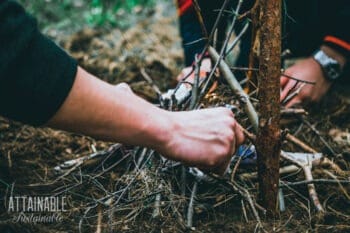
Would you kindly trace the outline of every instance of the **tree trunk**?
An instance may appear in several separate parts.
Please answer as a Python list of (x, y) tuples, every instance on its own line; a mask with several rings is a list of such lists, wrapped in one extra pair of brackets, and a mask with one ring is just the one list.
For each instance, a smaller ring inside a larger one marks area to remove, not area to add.
[(258, 162), (259, 184), (259, 196), (263, 206), (267, 209), (268, 215), (275, 215), (278, 213), (277, 196), (278, 192), (279, 174), (280, 138), (280, 129), (279, 125), (280, 117), (280, 77), (281, 61), (280, 57), (281, 53), (281, 0), (265, 0), (259, 2), (259, 33), (258, 33), (260, 45), (259, 74), (258, 86), (259, 90), (260, 111), (259, 130), (257, 140)]

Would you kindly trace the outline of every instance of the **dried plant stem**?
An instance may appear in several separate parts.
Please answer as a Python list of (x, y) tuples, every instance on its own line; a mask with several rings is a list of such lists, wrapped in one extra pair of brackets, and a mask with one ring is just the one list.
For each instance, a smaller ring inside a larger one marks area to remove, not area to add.
[[(240, 97), (241, 102), (243, 102), (243, 106), (253, 127), (255, 132), (259, 131), (258, 130), (258, 116), (256, 111), (250, 100), (248, 95), (246, 94), (242, 88), (234, 75), (231, 71), (229, 66), (227, 65), (225, 61), (222, 60), (219, 64), (219, 68), (221, 72), (221, 73), (228, 83), (233, 92)], [(218, 62), (219, 60), (219, 55), (213, 47), (209, 47), (208, 51), (211, 57), (214, 61), (214, 62)]]
[(159, 88), (154, 82), (152, 78), (148, 75), (144, 68), (143, 67), (140, 71), (140, 72), (142, 76), (148, 83), (157, 94), (159, 96), (163, 95), (162, 94), (162, 93)]
[[(324, 210), (319, 200), (318, 195), (316, 191), (315, 185), (312, 183), (311, 183), (307, 185), (309, 193), (309, 195), (315, 206), (318, 212), (324, 212)], [(312, 181), (313, 179), (311, 171), (311, 167), (309, 166), (304, 166), (303, 168), (306, 180), (308, 181)]]
[(304, 110), (306, 109), (303, 109), (299, 108), (301, 109), (285, 108), (287, 109), (282, 109), (281, 111), (281, 115), (284, 116), (288, 116), (303, 115), (307, 115), (308, 113)]
[(295, 186), (306, 185), (311, 183), (326, 184), (350, 184), (350, 181), (348, 180), (340, 180), (336, 179), (332, 180), (328, 179), (315, 179), (307, 181), (309, 180), (307, 180), (294, 182), (281, 183), (280, 186), (280, 187), (289, 186)]
[[(291, 156), (286, 153), (287, 152), (281, 151), (281, 157), (293, 163), (302, 168), (304, 172), (305, 178), (308, 181), (312, 181), (313, 179), (311, 171), (312, 165), (312, 164), (310, 161), (308, 164), (304, 164), (304, 163), (300, 161), (295, 159)], [(313, 183), (309, 183), (311, 184), (308, 184), (308, 189), (309, 195), (314, 205), (318, 211), (318, 212), (322, 213), (325, 211), (324, 210), (318, 198), (318, 196), (315, 187)]]
[(199, 80), (200, 72), (201, 62), (198, 57), (197, 55), (195, 58), (195, 68), (194, 77), (194, 81), (192, 89), (192, 96), (190, 106), (190, 110), (193, 110), (197, 104), (198, 100), (198, 94), (199, 84)]
[[(288, 165), (290, 166), (281, 167), (279, 171), (280, 176), (281, 175), (293, 173), (298, 171), (302, 169), (297, 166), (293, 165)], [(257, 179), (258, 174), (256, 173), (258, 172), (254, 172), (250, 173), (244, 173), (239, 175), (239, 178), (244, 180), (248, 180)]]
[(312, 148), (308, 145), (303, 142), (299, 139), (289, 133), (287, 133), (286, 136), (285, 136), (287, 140), (298, 146), (303, 149), (307, 152), (312, 153), (319, 153), (314, 149)]
[(194, 200), (196, 196), (197, 193), (198, 183), (196, 180), (193, 186), (192, 191), (188, 208), (187, 215), (187, 227), (190, 228), (193, 226), (193, 217), (194, 209), (193, 204), (194, 206)]

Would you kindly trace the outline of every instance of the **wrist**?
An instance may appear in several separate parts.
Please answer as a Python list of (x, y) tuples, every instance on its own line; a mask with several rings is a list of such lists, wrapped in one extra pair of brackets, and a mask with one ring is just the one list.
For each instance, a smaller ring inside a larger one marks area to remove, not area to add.
[(347, 60), (345, 56), (329, 46), (325, 45), (323, 45), (319, 48), (330, 57), (337, 61), (340, 65), (342, 70), (345, 66), (347, 62)]
[(144, 128), (145, 136), (144, 135), (145, 140), (144, 141), (145, 145), (160, 152), (164, 152), (168, 145), (171, 140), (173, 130), (175, 123), (171, 116), (171, 112), (166, 111), (153, 106), (151, 107), (155, 109), (151, 109), (152, 113), (151, 112), (152, 117), (148, 118), (150, 122), (144, 122), (145, 124)]
[(335, 50), (325, 45), (322, 45), (319, 50), (316, 50), (312, 57), (319, 65), (322, 71), (322, 76), (327, 80), (331, 82), (338, 80), (343, 74), (346, 61), (345, 57), (341, 54)]

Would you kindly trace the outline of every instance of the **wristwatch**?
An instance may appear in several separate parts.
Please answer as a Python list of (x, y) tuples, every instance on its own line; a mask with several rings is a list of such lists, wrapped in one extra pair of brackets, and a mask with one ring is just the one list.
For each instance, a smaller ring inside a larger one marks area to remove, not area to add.
[(341, 75), (343, 71), (343, 70), (339, 62), (336, 60), (327, 55), (325, 52), (320, 49), (313, 54), (313, 58), (318, 62), (321, 67), (323, 72), (326, 79), (330, 81), (334, 81), (338, 79)]

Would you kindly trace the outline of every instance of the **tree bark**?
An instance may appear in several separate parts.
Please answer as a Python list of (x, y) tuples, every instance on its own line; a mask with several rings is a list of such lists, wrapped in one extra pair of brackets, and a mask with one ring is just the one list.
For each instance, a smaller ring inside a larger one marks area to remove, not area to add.
[(257, 140), (258, 162), (259, 184), (259, 196), (262, 204), (267, 210), (268, 215), (274, 216), (278, 213), (277, 196), (278, 192), (279, 176), (280, 137), (280, 129), (279, 125), (280, 119), (280, 77), (281, 61), (280, 57), (281, 53), (281, 0), (265, 0), (260, 2), (259, 9), (259, 34), (260, 50), (258, 84), (259, 91), (260, 111), (259, 130)]

